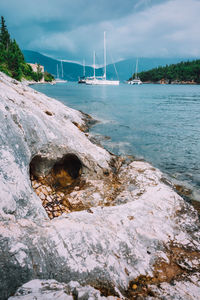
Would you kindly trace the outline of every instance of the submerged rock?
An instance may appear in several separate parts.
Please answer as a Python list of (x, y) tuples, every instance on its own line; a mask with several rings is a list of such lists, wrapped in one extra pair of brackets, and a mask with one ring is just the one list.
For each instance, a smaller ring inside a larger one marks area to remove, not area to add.
[[(61, 283), (61, 296), (82, 299), (80, 294), (74, 296), (64, 292), (66, 285), (73, 281), (78, 281), (77, 291), (82, 286), (88, 293), (85, 299), (111, 296), (115, 297), (135, 299), (139, 297), (146, 299), (168, 299), (167, 286), (170, 286), (170, 294), (173, 298), (178, 293), (187, 299), (197, 299), (200, 292), (198, 280), (194, 280), (194, 274), (198, 279), (200, 264), (200, 228), (197, 212), (176, 193), (171, 186), (164, 183), (163, 174), (148, 163), (136, 161), (128, 162), (124, 159), (116, 157), (90, 141), (77, 125), (84, 126), (84, 115), (63, 105), (59, 102), (35, 91), (15, 81), (0, 73), (0, 113), (1, 125), (0, 174), (1, 178), (0, 185), (0, 235), (0, 299), (8, 299), (20, 286), (29, 281), (20, 291), (27, 287), (34, 298), (54, 283), (57, 289), (59, 283), (32, 281), (34, 279), (54, 279)], [(19, 290), (14, 298), (20, 297)], [(39, 287), (46, 285), (44, 290)], [(40, 299), (46, 299), (43, 294)]]

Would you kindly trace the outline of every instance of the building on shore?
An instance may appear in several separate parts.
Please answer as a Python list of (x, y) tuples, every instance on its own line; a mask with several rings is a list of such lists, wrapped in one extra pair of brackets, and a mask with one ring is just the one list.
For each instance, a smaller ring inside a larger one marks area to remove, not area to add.
[(39, 81), (43, 83), (44, 81), (45, 83), (44, 76), (44, 66), (41, 65), (37, 63), (33, 64), (34, 63), (28, 63), (32, 68), (34, 72), (39, 72), (43, 74), (43, 76), (41, 80)]
[(37, 64), (39, 63), (32, 64), (34, 63), (28, 63), (32, 68), (34, 72), (37, 72), (38, 70), (38, 65), (40, 69), (41, 74), (42, 73), (44, 73), (44, 66)]

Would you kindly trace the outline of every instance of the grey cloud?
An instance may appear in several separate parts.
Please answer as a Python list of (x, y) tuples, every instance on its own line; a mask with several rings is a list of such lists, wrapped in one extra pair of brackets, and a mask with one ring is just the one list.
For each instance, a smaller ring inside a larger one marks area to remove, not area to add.
[(200, 25), (198, 13), (200, 10), (200, 4), (199, 0), (126, 0), (73, 0), (37, 0), (33, 1), (21, 0), (0, 0), (0, 14), (4, 15), (9, 29), (12, 35), (23, 49), (29, 49), (41, 52), (57, 58), (76, 60), (82, 61), (84, 57), (91, 64), (93, 50), (96, 50), (99, 55), (101, 61), (103, 46), (103, 31), (107, 30), (107, 43), (114, 60), (136, 56), (183, 56), (200, 55), (200, 42), (197, 31)]

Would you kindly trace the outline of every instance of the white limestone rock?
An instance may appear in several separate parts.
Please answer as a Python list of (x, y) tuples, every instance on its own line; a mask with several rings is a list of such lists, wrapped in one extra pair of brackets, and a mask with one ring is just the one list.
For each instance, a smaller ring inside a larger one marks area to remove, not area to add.
[[(61, 283), (61, 296), (64, 298), (63, 285), (75, 280), (82, 286), (90, 286), (95, 288), (106, 296), (111, 295), (123, 298), (129, 296), (130, 284), (142, 276), (146, 278), (155, 278), (155, 272), (163, 272), (162, 263), (166, 266), (176, 265), (178, 270), (184, 270), (184, 279), (176, 280), (176, 273), (173, 278), (176, 283), (176, 293), (181, 292), (184, 284), (184, 291), (194, 300), (200, 289), (197, 281), (191, 279), (191, 274), (199, 270), (200, 235), (198, 213), (178, 195), (170, 186), (165, 184), (162, 179), (162, 173), (147, 163), (134, 161), (128, 165), (122, 165), (117, 175), (118, 189), (114, 191), (114, 185), (111, 185), (113, 199), (112, 206), (96, 206), (86, 210), (64, 214), (60, 217), (49, 220), (40, 200), (31, 187), (29, 172), (29, 165), (32, 157), (38, 153), (47, 158), (50, 165), (67, 153), (73, 153), (80, 159), (84, 167), (84, 176), (91, 185), (84, 192), (75, 191), (71, 198), (78, 200), (76, 196), (79, 192), (79, 201), (87, 202), (87, 196), (91, 198), (95, 206), (99, 201), (103, 201), (104, 189), (109, 189), (109, 182), (110, 178), (106, 172), (111, 172), (110, 162), (113, 156), (103, 149), (91, 143), (81, 131), (72, 122), (83, 125), (82, 114), (66, 107), (57, 101), (49, 98), (11, 79), (0, 73), (0, 111), (1, 127), (0, 137), (2, 146), (0, 150), (0, 190), (0, 236), (0, 299), (6, 299), (12, 294), (23, 284), (30, 281), (25, 287), (30, 288), (31, 293), (41, 293), (42, 282), (36, 281), (37, 290), (32, 289), (32, 279), (54, 279)], [(169, 283), (165, 273), (166, 279), (153, 286), (151, 281), (145, 284), (150, 288), (155, 289), (157, 294), (161, 293)], [(54, 115), (45, 114), (46, 110), (51, 111)], [(146, 299), (150, 296), (144, 293), (142, 298)], [(99, 298), (100, 292), (94, 292)], [(42, 299), (46, 299), (45, 291)], [(52, 286), (50, 282), (44, 285)], [(54, 283), (58, 287), (59, 283)]]
[[(165, 283), (167, 282), (161, 283), (161, 284), (159, 288), (155, 286), (151, 286), (152, 291), (155, 293), (158, 299), (169, 300), (196, 300), (200, 299), (200, 273), (198, 272), (190, 275), (189, 281), (187, 277), (187, 279), (182, 278), (182, 280), (178, 281), (174, 281), (173, 284)], [(148, 296), (147, 300), (150, 300), (155, 298), (149, 297)]]
[[(82, 287), (78, 282), (74, 282), (72, 281), (67, 284), (61, 283), (54, 280), (33, 280), (23, 285), (23, 286), (18, 289), (14, 296), (9, 298), (9, 300), (31, 300), (35, 299), (40, 300), (71, 300), (78, 299), (83, 300), (94, 299), (98, 300), (99, 299), (108, 299), (102, 296), (101, 296), (99, 291), (89, 286)], [(114, 297), (109, 297), (108, 300), (114, 300)]]

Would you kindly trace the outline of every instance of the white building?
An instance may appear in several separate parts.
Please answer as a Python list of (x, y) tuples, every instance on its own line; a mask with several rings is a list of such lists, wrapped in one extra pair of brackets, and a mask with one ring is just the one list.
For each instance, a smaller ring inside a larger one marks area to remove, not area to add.
[[(29, 64), (32, 68), (34, 72), (37, 72), (38, 70), (38, 64), (37, 63), (33, 64), (34, 63), (29, 63)], [(44, 66), (40, 65), (39, 64), (40, 70), (41, 71), (39, 72), (44, 73)]]

